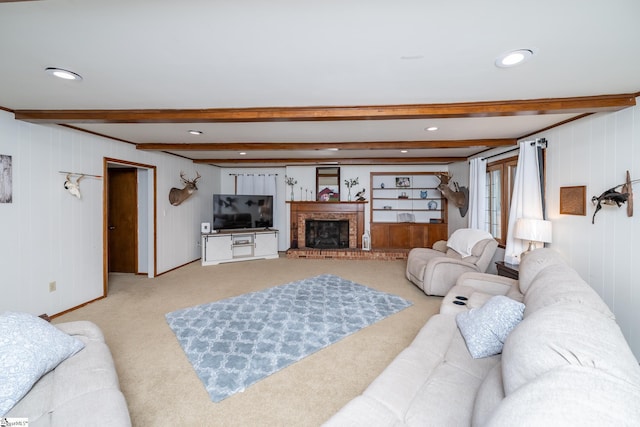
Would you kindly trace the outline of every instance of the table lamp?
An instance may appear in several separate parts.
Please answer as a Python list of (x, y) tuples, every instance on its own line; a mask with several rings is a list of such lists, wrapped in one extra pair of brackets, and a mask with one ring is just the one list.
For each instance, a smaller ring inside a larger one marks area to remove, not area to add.
[(535, 242), (539, 242), (548, 243), (552, 242), (552, 225), (551, 221), (538, 219), (519, 218), (517, 221), (514, 236), (519, 239), (529, 241), (528, 249), (522, 253), (520, 258), (521, 260), (528, 253), (536, 249)]

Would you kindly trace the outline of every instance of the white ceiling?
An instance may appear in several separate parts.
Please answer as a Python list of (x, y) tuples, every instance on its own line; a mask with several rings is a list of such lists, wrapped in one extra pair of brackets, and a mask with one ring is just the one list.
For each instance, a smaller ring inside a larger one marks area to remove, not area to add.
[[(179, 110), (253, 109), (261, 107), (379, 107), (386, 112), (390, 106), (441, 104), (432, 115), (415, 114), (408, 118), (387, 115), (377, 120), (312, 120), (298, 120), (287, 114), (263, 120), (256, 111), (250, 122), (201, 119), (154, 119), (152, 123), (139, 123), (135, 112), (123, 124), (97, 118), (100, 112), (93, 112), (91, 122), (79, 120), (76, 111), (66, 111), (62, 119), (48, 120), (41, 114), (42, 122), (52, 121), (138, 144), (190, 144), (187, 150), (175, 146), (158, 148), (189, 158), (227, 166), (308, 162), (324, 160), (390, 162), (397, 158), (464, 158), (491, 147), (486, 141), (476, 144), (468, 140), (502, 140), (500, 144), (513, 144), (514, 140), (594, 109), (552, 109), (558, 114), (535, 114), (530, 108), (514, 109), (507, 115), (495, 115), (490, 108), (475, 111), (474, 117), (448, 115), (448, 104), (499, 101), (507, 105), (517, 101), (638, 93), (640, 89), (640, 1), (528, 0), (442, 1), (412, 0), (222, 0), (108, 0), (44, 0), (0, 3), (0, 106), (31, 122), (39, 120), (20, 115), (25, 110)], [(369, 150), (367, 145), (336, 151), (291, 149), (290, 145), (254, 148), (241, 143), (314, 143), (389, 142)], [(498, 69), (493, 62), (500, 53), (519, 48), (533, 49), (536, 54), (529, 62), (514, 68)], [(85, 78), (80, 83), (57, 80), (43, 72), (51, 66), (72, 70)], [(408, 140), (425, 142), (400, 153)], [(212, 143), (234, 143), (219, 151)], [(188, 129), (203, 130), (202, 136), (188, 135)], [(456, 141), (453, 148), (432, 141)], [(440, 127), (437, 132), (424, 131), (431, 124)], [(206, 151), (192, 145), (208, 143)], [(267, 164), (257, 159), (273, 159)]]

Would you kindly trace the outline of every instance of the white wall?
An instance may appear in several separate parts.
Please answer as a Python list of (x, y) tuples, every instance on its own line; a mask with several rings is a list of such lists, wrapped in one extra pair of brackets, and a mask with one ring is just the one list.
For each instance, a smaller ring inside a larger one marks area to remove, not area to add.
[[(546, 191), (547, 215), (553, 224), (553, 242), (547, 245), (562, 254), (565, 259), (599, 294), (614, 313), (620, 326), (636, 357), (640, 359), (640, 312), (637, 308), (640, 303), (640, 213), (636, 196), (636, 212), (633, 217), (627, 217), (626, 207), (604, 206), (595, 219), (595, 224), (590, 224), (595, 208), (590, 201), (592, 196), (597, 196), (607, 189), (624, 182), (628, 169), (632, 179), (640, 179), (640, 106), (634, 106), (618, 112), (593, 115), (526, 138), (528, 140), (545, 137), (549, 143), (546, 152)], [(559, 215), (559, 199), (560, 187), (586, 185), (586, 216)], [(640, 195), (640, 182), (634, 185), (635, 195)], [(488, 151), (483, 156), (501, 152), (505, 148)], [(498, 259), (504, 258), (504, 250), (498, 249)]]
[[(0, 310), (26, 311), (35, 314), (55, 314), (100, 297), (103, 293), (103, 179), (86, 178), (81, 183), (82, 200), (72, 197), (63, 187), (65, 176), (58, 171), (69, 171), (103, 175), (104, 157), (157, 166), (157, 269), (160, 273), (200, 258), (199, 223), (211, 220), (212, 204), (210, 195), (219, 188), (220, 169), (204, 165), (195, 165), (190, 161), (166, 154), (136, 150), (133, 145), (114, 141), (61, 127), (37, 125), (16, 121), (11, 113), (0, 111), (0, 154), (11, 155), (13, 163), (13, 203), (0, 204)], [(200, 190), (179, 207), (172, 207), (168, 201), (169, 188), (182, 186), (178, 177), (181, 170), (191, 177), (197, 168), (203, 178), (197, 183)], [(56, 280), (58, 290), (50, 293), (48, 284)]]
[[(591, 224), (594, 207), (590, 201), (591, 197), (625, 181), (626, 171), (630, 171), (632, 180), (640, 178), (640, 107), (636, 106), (614, 113), (604, 113), (588, 117), (536, 135), (548, 139), (546, 176), (547, 206), (548, 217), (553, 221), (553, 241), (550, 246), (559, 252), (600, 295), (613, 311), (636, 357), (640, 358), (640, 248), (640, 211), (636, 196), (636, 211), (633, 217), (627, 217), (626, 207), (605, 206), (596, 216), (595, 224)], [(559, 215), (559, 187), (585, 185), (587, 197), (587, 216)], [(640, 182), (634, 185), (635, 194), (640, 196)]]

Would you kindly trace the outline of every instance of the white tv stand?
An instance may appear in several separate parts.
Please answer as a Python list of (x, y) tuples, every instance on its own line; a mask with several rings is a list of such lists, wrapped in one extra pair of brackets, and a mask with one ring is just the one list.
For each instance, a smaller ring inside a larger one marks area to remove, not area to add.
[(261, 259), (270, 259), (278, 257), (278, 230), (266, 229), (249, 229), (221, 231), (217, 233), (210, 233), (202, 234), (202, 255), (201, 262), (203, 266), (210, 265), (215, 265), (221, 263)]

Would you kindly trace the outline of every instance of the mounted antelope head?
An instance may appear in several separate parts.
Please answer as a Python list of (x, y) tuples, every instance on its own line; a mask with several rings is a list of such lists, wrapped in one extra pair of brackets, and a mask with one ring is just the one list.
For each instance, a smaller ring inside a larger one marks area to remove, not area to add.
[(463, 208), (467, 203), (467, 197), (464, 191), (462, 191), (456, 182), (453, 183), (455, 190), (452, 190), (448, 185), (452, 177), (448, 172), (435, 174), (440, 180), (440, 184), (436, 187), (443, 195), (446, 199), (453, 203), (455, 207), (459, 208)]
[(171, 188), (169, 195), (169, 200), (171, 205), (175, 206), (179, 205), (192, 195), (194, 191), (198, 190), (196, 183), (199, 178), (201, 178), (200, 174), (196, 171), (197, 175), (193, 180), (189, 180), (184, 177), (184, 173), (180, 172), (180, 177), (182, 181), (185, 185), (182, 189), (175, 188)]

